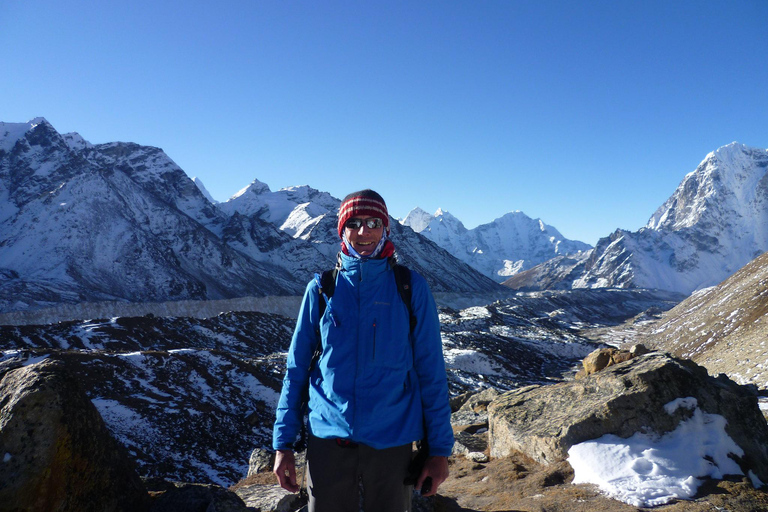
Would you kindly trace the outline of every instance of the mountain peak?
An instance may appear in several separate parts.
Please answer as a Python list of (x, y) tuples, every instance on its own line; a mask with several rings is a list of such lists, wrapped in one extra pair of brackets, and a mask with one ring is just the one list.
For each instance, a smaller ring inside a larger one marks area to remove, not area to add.
[(192, 180), (197, 187), (203, 195), (207, 200), (214, 204), (218, 203), (211, 195), (201, 180), (197, 177), (193, 177)]
[(451, 223), (456, 223), (461, 226), (461, 229), (465, 229), (463, 223), (457, 218), (446, 210), (441, 209), (443, 208), (438, 208), (434, 215), (434, 218), (441, 222), (446, 221), (453, 222)]
[(70, 133), (64, 134), (62, 136), (70, 148), (76, 151), (82, 150), (93, 146), (90, 142), (86, 141), (79, 133), (74, 132)]
[(246, 194), (259, 195), (270, 192), (269, 186), (266, 184), (256, 179), (254, 179), (252, 183), (247, 186), (239, 191), (231, 197), (230, 197), (229, 201), (239, 198)]
[(0, 122), (0, 151), (10, 151), (17, 142), (26, 135), (29, 131), (34, 129), (40, 125), (44, 125), (51, 127), (50, 123), (43, 117), (37, 117), (26, 123), (12, 123)]
[(415, 232), (419, 233), (426, 230), (433, 218), (429, 213), (419, 207), (414, 207), (407, 215), (404, 219), (399, 222), (403, 225), (408, 226)]

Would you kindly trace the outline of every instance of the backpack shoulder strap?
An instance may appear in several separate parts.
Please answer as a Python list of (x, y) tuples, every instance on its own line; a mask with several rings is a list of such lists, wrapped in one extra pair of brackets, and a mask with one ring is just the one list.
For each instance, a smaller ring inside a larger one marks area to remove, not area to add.
[(319, 286), (318, 291), (320, 295), (319, 312), (319, 317), (321, 318), (325, 311), (328, 302), (333, 295), (335, 290), (336, 279), (338, 272), (338, 268), (333, 268), (335, 269), (323, 271), (322, 275), (315, 274), (315, 279)]
[(402, 265), (396, 264), (392, 267), (394, 272), (398, 293), (408, 309), (409, 314), (410, 330), (413, 331), (417, 323), (417, 319), (412, 310), (412, 302), (411, 273), (410, 269)]

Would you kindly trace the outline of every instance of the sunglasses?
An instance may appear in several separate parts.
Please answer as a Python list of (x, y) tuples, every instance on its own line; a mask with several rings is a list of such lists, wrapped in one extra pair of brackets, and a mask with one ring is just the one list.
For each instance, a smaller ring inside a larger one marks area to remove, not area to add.
[(381, 228), (383, 225), (382, 219), (373, 217), (365, 219), (355, 218), (350, 219), (344, 224), (345, 228), (348, 228), (352, 230), (358, 230), (364, 225), (369, 229)]

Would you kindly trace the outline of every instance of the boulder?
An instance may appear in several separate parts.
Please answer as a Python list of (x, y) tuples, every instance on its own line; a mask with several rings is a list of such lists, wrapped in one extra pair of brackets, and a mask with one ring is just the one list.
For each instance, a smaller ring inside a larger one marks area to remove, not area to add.
[(586, 376), (597, 372), (605, 368), (610, 365), (612, 356), (618, 350), (614, 348), (599, 348), (587, 355), (582, 362), (584, 373)]
[(751, 470), (763, 481), (768, 481), (768, 426), (758, 406), (757, 395), (751, 388), (738, 385), (723, 375), (715, 378), (708, 375), (706, 369), (690, 361), (678, 359), (666, 354), (654, 352), (611, 366), (581, 379), (544, 386), (530, 386), (504, 393), (489, 406), (489, 444), (491, 457), (504, 457), (517, 450), (542, 463), (555, 463), (566, 459), (568, 450), (573, 445), (609, 434), (627, 438), (638, 432), (653, 432), (661, 435), (674, 430), (693, 413), (689, 409), (679, 408), (671, 415), (663, 407), (676, 399), (694, 397), (703, 413), (722, 415), (727, 420), (726, 432), (746, 454), (736, 459), (745, 475)]
[(251, 508), (234, 492), (215, 485), (184, 483), (174, 483), (171, 487), (154, 496), (150, 512), (252, 512), (259, 509)]
[[(463, 455), (469, 457), (470, 454), (477, 453), (484, 453), (488, 447), (487, 438), (487, 433), (481, 434), (472, 434), (465, 432), (454, 433), (455, 441), (452, 454), (457, 455)], [(477, 457), (476, 455), (472, 455), (472, 457)]]
[(484, 389), (480, 392), (471, 396), (464, 402), (459, 410), (470, 410), (476, 413), (482, 413), (486, 411), (489, 404), (500, 395), (499, 391), (493, 387), (489, 387)]
[(272, 471), (274, 465), (275, 455), (274, 451), (261, 448), (255, 448), (252, 452), (249, 459), (249, 467), (247, 476), (251, 476), (259, 473)]
[(488, 445), (488, 405), (501, 394), (495, 388), (489, 387), (477, 393), (464, 397), (462, 406), (452, 414), (451, 419), (455, 440), (453, 451), (453, 455), (461, 455), (477, 462), (488, 462), (486, 452)]
[(582, 369), (576, 374), (576, 378), (582, 378), (602, 370), (607, 367), (627, 361), (635, 357), (646, 354), (650, 352), (646, 347), (641, 344), (637, 344), (627, 350), (608, 347), (609, 348), (600, 348), (595, 350), (582, 360)]
[[(247, 475), (248, 477), (262, 473), (271, 473), (273, 469), (275, 460), (275, 451), (271, 449), (261, 448), (257, 448), (252, 451), (249, 460), (249, 467)], [(305, 465), (306, 450), (301, 452), (295, 453), (295, 463), (298, 470), (301, 470)]]
[(465, 397), (462, 404), (451, 416), (451, 422), (455, 432), (461, 431), (469, 429), (476, 430), (486, 427), (488, 419), (487, 407), (494, 399), (500, 395), (499, 391), (494, 388), (490, 387), (476, 393)]
[(293, 512), (301, 509), (306, 503), (298, 493), (291, 493), (283, 489), (279, 485), (273, 484), (255, 484), (237, 487), (234, 492), (242, 499), (245, 504), (253, 510), (280, 512)]
[(468, 391), (452, 397), (451, 397), (449, 402), (450, 402), (451, 411), (454, 412), (458, 411), (469, 398), (473, 395), (473, 391)]
[(26, 366), (0, 364), (0, 481), (0, 500), (3, 510), (76, 512), (147, 511), (149, 496), (127, 455), (107, 429), (97, 410), (60, 361), (45, 360)]

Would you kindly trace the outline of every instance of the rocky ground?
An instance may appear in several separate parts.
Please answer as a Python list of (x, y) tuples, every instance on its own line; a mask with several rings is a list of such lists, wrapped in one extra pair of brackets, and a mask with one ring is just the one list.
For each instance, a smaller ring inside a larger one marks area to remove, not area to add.
[[(574, 512), (628, 512), (651, 509), (642, 509), (609, 498), (601, 494), (592, 486), (572, 485), (573, 473), (569, 465), (565, 462), (550, 466), (542, 466), (521, 455), (494, 460), (486, 464), (475, 463), (458, 456), (451, 459), (451, 476), (443, 485), (435, 502), (435, 511)], [(700, 495), (692, 501), (681, 501), (652, 509), (658, 512), (699, 512), (707, 511), (754, 512), (768, 510), (768, 493), (754, 489), (748, 481), (713, 481), (702, 486)]]
[[(112, 430), (140, 466), (142, 475), (203, 484), (207, 481), (227, 486), (243, 478), (251, 447), (267, 443), (271, 410), (266, 404), (275, 401), (291, 329), (290, 319), (250, 312), (221, 315), (210, 319), (135, 317), (39, 326), (0, 327), (4, 364), (29, 364), (43, 358), (61, 360), (79, 376), (79, 381)], [(634, 328), (658, 319), (671, 306), (666, 299), (638, 291), (530, 294), (484, 306), (461, 309), (440, 308), (444, 347), (453, 397), (492, 386), (502, 391), (530, 384), (546, 384), (573, 378), (565, 375), (587, 353), (601, 344), (618, 346), (635, 340)], [(451, 458), (451, 475), (426, 511), (569, 511), (623, 511), (642, 510), (601, 495), (594, 487), (571, 484), (573, 472), (566, 462), (544, 467), (520, 454), (491, 460), (476, 456), (491, 453), (484, 447), (467, 446), (473, 460), (458, 453)], [(654, 508), (660, 511), (768, 511), (768, 495), (742, 480), (704, 483), (697, 498)], [(277, 510), (277, 506), (259, 508), (246, 497), (271, 494), (276, 505), (284, 495), (268, 472), (246, 478), (232, 487), (253, 510)], [(155, 418), (150, 424), (160, 426), (154, 443), (142, 435), (141, 422), (127, 421), (137, 415)], [(203, 427), (192, 421), (178, 422), (178, 411), (190, 411), (190, 419), (234, 419)], [(470, 415), (456, 420), (455, 427), (475, 427), (478, 419)], [(216, 442), (200, 438), (200, 431), (217, 431)], [(268, 401), (255, 392), (241, 393), (258, 388), (270, 396)], [(165, 463), (172, 460), (177, 464), (172, 470)], [(227, 404), (239, 404), (235, 411)]]
[[(703, 484), (698, 495), (691, 501), (682, 500), (666, 505), (652, 508), (638, 508), (604, 496), (593, 486), (571, 484), (573, 472), (567, 462), (547, 466), (539, 464), (521, 454), (482, 463), (473, 462), (462, 456), (452, 456), (449, 461), (451, 474), (448, 479), (440, 488), (439, 494), (430, 501), (433, 512), (631, 512), (644, 511), (665, 512), (768, 512), (768, 492), (754, 489), (747, 480), (710, 481)], [(246, 496), (250, 487), (275, 487), (275, 476), (266, 472), (246, 478), (231, 488), (242, 496)]]

